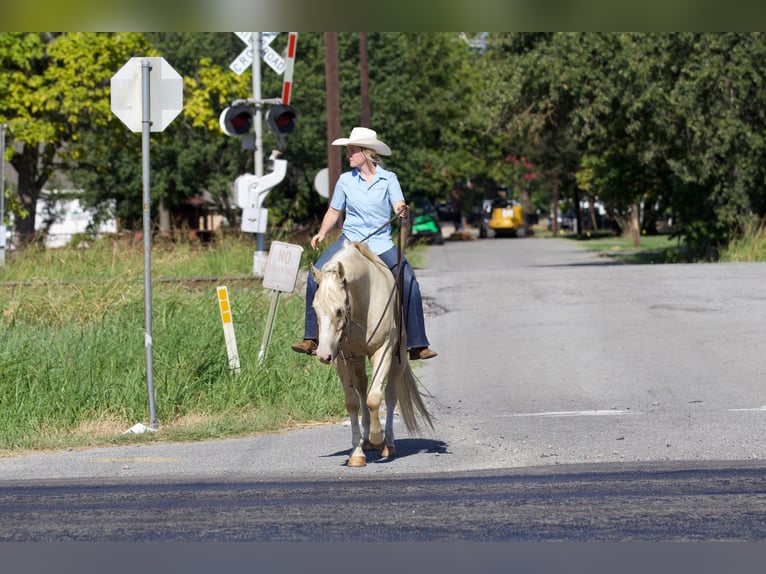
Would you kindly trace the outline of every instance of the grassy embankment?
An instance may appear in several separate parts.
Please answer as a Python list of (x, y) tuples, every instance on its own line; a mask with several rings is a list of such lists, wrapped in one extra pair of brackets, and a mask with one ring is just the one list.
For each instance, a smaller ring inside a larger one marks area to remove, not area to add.
[[(302, 337), (304, 300), (301, 281), (292, 294), (281, 293), (269, 349), (262, 365), (257, 364), (273, 293), (251, 277), (254, 243), (244, 239), (224, 238), (208, 249), (190, 243), (155, 245), (152, 251), (152, 348), (156, 411), (161, 432), (126, 435), (122, 432), (139, 422), (149, 425), (145, 346), (143, 245), (101, 240), (87, 249), (68, 248), (10, 253), (6, 265), (0, 268), (0, 316), (4, 342), (0, 356), (0, 454), (27, 449), (53, 449), (143, 441), (203, 439), (267, 432), (301, 422), (338, 420), (345, 412), (334, 369), (290, 350), (288, 345)], [(220, 284), (228, 287), (241, 366), (238, 376), (230, 371), (216, 289)]]

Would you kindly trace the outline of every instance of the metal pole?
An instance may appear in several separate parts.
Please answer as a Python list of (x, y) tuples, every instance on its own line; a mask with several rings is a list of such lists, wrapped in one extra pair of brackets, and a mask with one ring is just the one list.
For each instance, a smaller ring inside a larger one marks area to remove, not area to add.
[(264, 334), (259, 352), (258, 361), (259, 366), (262, 365), (268, 351), (270, 340), (272, 336), (275, 319), (281, 292), (278, 290), (272, 290), (271, 298), (271, 302), (264, 331)]
[(8, 124), (0, 124), (0, 266), (4, 266), (6, 258), (6, 237), (4, 196), (5, 194), (5, 156), (6, 138), (5, 131)]
[(150, 209), (151, 205), (150, 190), (150, 131), (151, 125), (150, 100), (150, 82), (151, 62), (143, 59), (142, 64), (142, 164), (143, 176), (143, 207), (144, 263), (145, 319), (146, 378), (148, 394), (150, 428), (157, 429), (158, 425), (155, 408), (153, 363), (151, 272), (151, 228)]
[[(258, 32), (252, 32), (253, 55), (252, 62), (252, 87), (255, 110), (254, 119), (255, 141), (254, 160), (255, 164), (254, 169), (256, 176), (260, 178), (264, 176), (262, 141), (261, 70), (262, 34)], [(253, 260), (253, 275), (257, 277), (264, 277), (267, 256), (265, 245), (265, 233), (256, 232), (257, 245)]]
[(254, 124), (255, 134), (255, 148), (254, 152), (255, 170), (255, 175), (259, 177), (263, 175), (262, 129), (261, 86), (261, 68), (260, 64), (262, 47), (262, 34), (259, 32), (253, 32), (252, 85), (253, 96), (255, 108)]

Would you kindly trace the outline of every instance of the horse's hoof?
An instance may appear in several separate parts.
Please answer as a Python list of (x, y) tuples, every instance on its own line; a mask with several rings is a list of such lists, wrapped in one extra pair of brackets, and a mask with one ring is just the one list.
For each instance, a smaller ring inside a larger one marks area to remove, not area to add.
[(366, 466), (366, 458), (363, 456), (351, 456), (348, 460), (348, 467), (362, 467)]
[(395, 455), (395, 447), (392, 445), (387, 445), (382, 449), (381, 453), (381, 457), (384, 458), (393, 458)]

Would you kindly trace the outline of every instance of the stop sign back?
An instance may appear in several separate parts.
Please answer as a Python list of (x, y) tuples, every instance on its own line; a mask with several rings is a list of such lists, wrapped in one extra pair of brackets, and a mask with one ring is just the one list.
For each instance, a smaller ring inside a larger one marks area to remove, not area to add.
[(183, 83), (182, 78), (163, 57), (133, 57), (111, 78), (111, 110), (133, 133), (142, 131), (143, 112), (142, 107), (142, 62), (148, 62), (151, 68), (149, 76), (150, 92), (150, 132), (162, 132), (180, 112), (183, 106)]

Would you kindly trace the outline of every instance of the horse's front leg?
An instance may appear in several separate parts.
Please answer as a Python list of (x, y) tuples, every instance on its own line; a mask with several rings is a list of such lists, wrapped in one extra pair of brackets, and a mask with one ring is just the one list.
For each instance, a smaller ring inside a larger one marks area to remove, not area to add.
[[(370, 412), (370, 428), (369, 439), (372, 444), (377, 448), (384, 444), (385, 437), (380, 424), (379, 414), (379, 410), (382, 403), (384, 382), (388, 379), (388, 373), (391, 366), (391, 360), (390, 353), (386, 352), (385, 346), (375, 352), (371, 357), (372, 373), (372, 379), (369, 390), (367, 394), (366, 405)], [(393, 408), (387, 414), (387, 422), (389, 417), (393, 415)]]
[[(363, 450), (369, 431), (369, 411), (363, 399), (366, 393), (367, 379), (364, 367), (364, 358), (361, 362), (361, 374), (358, 361), (354, 359), (348, 360), (339, 357), (336, 361), (336, 369), (344, 391), (345, 404), (350, 422), (352, 434), (352, 451), (348, 460), (348, 466), (357, 467), (366, 465), (366, 457)], [(360, 405), (362, 410), (362, 429), (359, 423), (359, 415)]]

